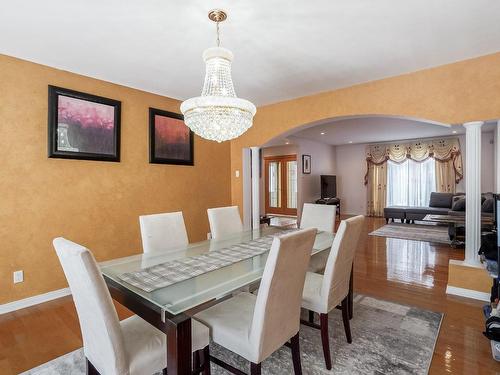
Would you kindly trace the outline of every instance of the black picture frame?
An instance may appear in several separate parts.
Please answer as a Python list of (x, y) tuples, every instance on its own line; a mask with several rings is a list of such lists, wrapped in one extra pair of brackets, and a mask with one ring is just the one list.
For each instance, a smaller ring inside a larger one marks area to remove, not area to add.
[(302, 155), (302, 173), (305, 174), (311, 174), (311, 155), (304, 155), (306, 154)]
[(189, 129), (189, 158), (184, 159), (159, 157), (160, 156), (155, 155), (155, 147), (156, 143), (155, 134), (155, 116), (160, 116), (177, 119), (183, 121), (184, 121), (184, 115), (159, 109), (153, 108), (149, 108), (149, 163), (154, 164), (166, 164), (179, 165), (194, 166), (194, 135), (193, 131)]
[[(48, 87), (48, 158), (55, 158), (87, 160), (115, 162), (120, 162), (120, 143), (121, 121), (121, 102), (116, 100), (68, 89), (50, 85)], [(75, 151), (61, 150), (58, 145), (58, 138), (59, 120), (58, 116), (59, 102), (59, 96), (64, 96), (89, 102), (107, 105), (113, 107), (113, 144), (111, 153), (96, 153)]]

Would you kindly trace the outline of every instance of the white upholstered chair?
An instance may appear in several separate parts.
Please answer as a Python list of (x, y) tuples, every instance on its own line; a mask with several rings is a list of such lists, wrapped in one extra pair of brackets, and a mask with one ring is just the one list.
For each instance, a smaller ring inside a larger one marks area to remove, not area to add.
[(211, 235), (213, 239), (218, 239), (226, 237), (243, 231), (243, 225), (240, 217), (239, 212), (238, 206), (232, 206), (228, 207), (211, 208), (207, 210), (208, 217), (210, 226)]
[[(324, 231), (333, 233), (335, 229), (336, 211), (336, 206), (332, 205), (318, 204), (304, 203), (300, 223), (300, 229), (311, 228), (316, 228), (320, 231)], [(313, 272), (321, 272), (325, 269), (329, 253), (330, 251), (326, 250), (312, 256), (309, 265), (308, 271)]]
[[(292, 354), (295, 374), (301, 374), (299, 342), (300, 314), (300, 307), (306, 270), (316, 235), (316, 229), (307, 229), (277, 237), (273, 241), (265, 266), (258, 295), (243, 292), (230, 299), (199, 313), (194, 317), (209, 327), (213, 341), (251, 362), (251, 375), (261, 374), (261, 362), (291, 339)], [(212, 357), (212, 361), (232, 372), (239, 373), (234, 368), (216, 358)]]
[(188, 245), (188, 238), (182, 212), (172, 212), (170, 213), (164, 213), (148, 215), (143, 215), (139, 217), (143, 249), (144, 253), (167, 251)]
[[(53, 243), (69, 285), (77, 311), (83, 338), (84, 353), (87, 361), (87, 372), (91, 374), (114, 375), (131, 375), (135, 374), (144, 375), (163, 371), (167, 366), (167, 351), (165, 334), (142, 319), (135, 315), (120, 322), (115, 309), (108, 289), (92, 253), (84, 247), (63, 238), (55, 238)], [(196, 321), (192, 320), (192, 348), (194, 352), (203, 350), (203, 359), (208, 358), (209, 331), (207, 327)], [(205, 360), (203, 369), (209, 372), (209, 361)]]
[[(341, 307), (344, 326), (347, 342), (352, 343), (349, 320), (349, 313), (348, 298), (350, 287), (350, 278), (353, 261), (363, 227), (364, 220), (364, 216), (361, 215), (341, 221), (332, 245), (325, 270), (323, 275), (317, 273), (307, 272), (303, 294), (302, 307), (310, 312), (308, 322), (302, 322), (308, 325), (321, 329), (321, 334), (326, 367), (329, 371), (331, 368), (331, 358), (329, 348), (328, 325), (328, 313), (335, 308)], [(320, 314), (320, 326), (314, 324), (314, 312)]]

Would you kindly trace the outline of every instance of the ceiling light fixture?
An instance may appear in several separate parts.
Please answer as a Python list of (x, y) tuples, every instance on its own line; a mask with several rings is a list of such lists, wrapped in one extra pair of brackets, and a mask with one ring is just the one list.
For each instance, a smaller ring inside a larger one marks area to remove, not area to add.
[(324, 135), (325, 135), (325, 132), (322, 132), (319, 134)]
[(349, 144), (352, 144), (354, 142), (352, 141), (348, 141)]
[(250, 101), (236, 97), (231, 75), (231, 64), (233, 57), (232, 52), (220, 46), (219, 23), (227, 19), (227, 14), (222, 10), (216, 9), (209, 12), (208, 16), (210, 20), (216, 23), (217, 37), (217, 46), (206, 49), (203, 53), (203, 58), (206, 64), (206, 73), (201, 96), (188, 99), (182, 103), (180, 108), (187, 126), (196, 134), (203, 138), (220, 142), (236, 138), (242, 134), (252, 126), (254, 116), (257, 108)]
[(457, 131), (455, 130), (452, 131), (453, 134), (457, 134)]

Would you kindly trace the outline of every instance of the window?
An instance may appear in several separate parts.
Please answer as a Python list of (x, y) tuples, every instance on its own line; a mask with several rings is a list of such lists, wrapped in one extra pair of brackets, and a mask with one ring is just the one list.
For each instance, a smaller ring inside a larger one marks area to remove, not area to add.
[(435, 161), (432, 157), (422, 162), (418, 162), (411, 160), (407, 160), (400, 164), (393, 162), (389, 160), (387, 164), (387, 206), (397, 205), (406, 206), (427, 206), (429, 202), (431, 192), (436, 190), (435, 169)]

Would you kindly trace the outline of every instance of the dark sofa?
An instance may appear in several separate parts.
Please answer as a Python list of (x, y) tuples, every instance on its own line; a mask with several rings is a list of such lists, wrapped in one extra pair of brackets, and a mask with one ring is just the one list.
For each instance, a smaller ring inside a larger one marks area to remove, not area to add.
[[(432, 192), (430, 197), (429, 206), (422, 207), (392, 206), (384, 208), (384, 216), (387, 223), (391, 219), (399, 219), (403, 222), (413, 222), (416, 220), (422, 220), (427, 214), (446, 215), (461, 216), (465, 215), (465, 197), (464, 193), (459, 193), (455, 194), (451, 193), (444, 193)], [(493, 197), (493, 193), (484, 193), (482, 196), (482, 215), (493, 215), (493, 205), (494, 201)]]

